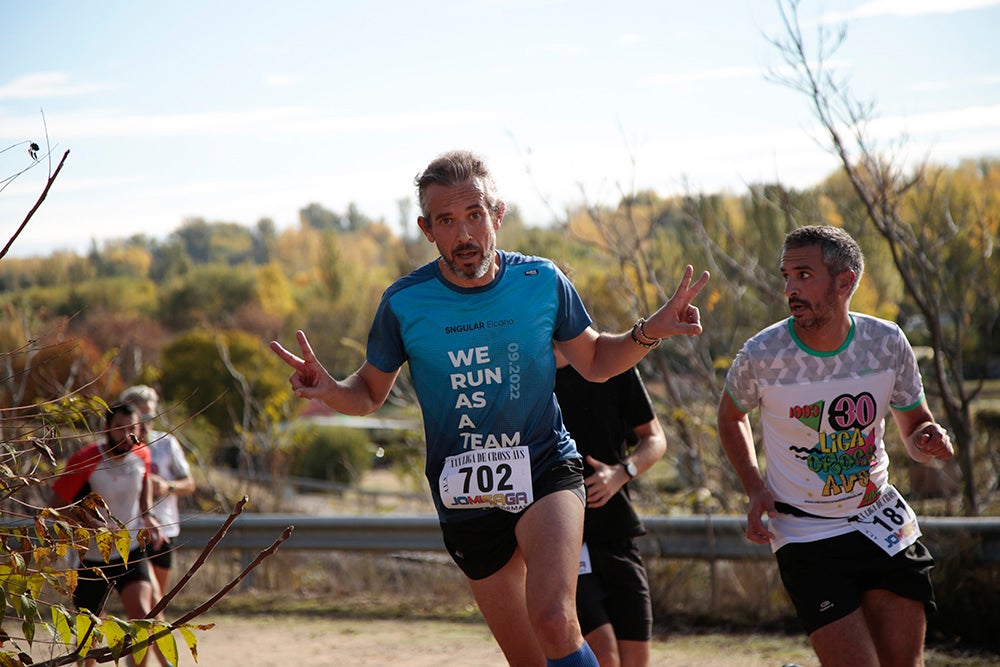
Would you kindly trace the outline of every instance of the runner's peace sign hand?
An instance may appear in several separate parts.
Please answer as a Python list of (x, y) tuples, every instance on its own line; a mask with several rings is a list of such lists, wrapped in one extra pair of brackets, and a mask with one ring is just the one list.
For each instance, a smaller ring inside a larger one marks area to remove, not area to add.
[(309, 399), (316, 398), (321, 398), (327, 393), (327, 389), (335, 383), (333, 379), (323, 365), (318, 361), (304, 332), (300, 330), (295, 335), (304, 358), (296, 356), (274, 340), (270, 344), (271, 349), (286, 363), (295, 370), (288, 380), (294, 392), (297, 397)]
[(657, 312), (650, 316), (645, 325), (645, 334), (650, 337), (665, 338), (677, 335), (700, 335), (703, 330), (700, 320), (699, 308), (691, 305), (691, 301), (696, 297), (707, 283), (710, 276), (709, 271), (704, 271), (695, 283), (691, 284), (694, 271), (692, 265), (687, 265), (682, 280), (671, 297)]

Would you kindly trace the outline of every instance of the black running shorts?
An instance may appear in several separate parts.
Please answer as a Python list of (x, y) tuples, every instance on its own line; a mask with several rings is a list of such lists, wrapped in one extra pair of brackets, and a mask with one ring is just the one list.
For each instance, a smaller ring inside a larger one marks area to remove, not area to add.
[(576, 602), (578, 617), (584, 636), (603, 625), (610, 623), (618, 640), (637, 641), (650, 641), (652, 634), (652, 614), (650, 592), (645, 568), (634, 539), (626, 539), (607, 543), (587, 542), (592, 572), (579, 575)]
[[(121, 562), (104, 563), (83, 561), (78, 570), (78, 583), (73, 595), (73, 602), (77, 609), (85, 608), (98, 615), (102, 613), (101, 604), (110, 587), (114, 586), (119, 593), (129, 584), (138, 581), (151, 581), (144, 550), (136, 549), (129, 554), (129, 560), (127, 565)], [(93, 572), (92, 568), (99, 569), (107, 577), (107, 581), (99, 575)]]
[(169, 538), (165, 538), (158, 549), (151, 544), (147, 546), (147, 551), (148, 559), (151, 564), (164, 569), (171, 569), (173, 564), (173, 555), (175, 547)]
[[(515, 552), (517, 545), (515, 526), (524, 512), (512, 513), (496, 508), (485, 515), (464, 521), (441, 522), (445, 546), (452, 558), (467, 577), (472, 580), (484, 579), (498, 571), (508, 562)], [(562, 490), (573, 490), (585, 505), (586, 494), (582, 474), (583, 468), (582, 459), (575, 458), (558, 461), (539, 479), (534, 482), (533, 493), (535, 501), (551, 493)]]
[(935, 562), (926, 547), (919, 541), (892, 557), (861, 533), (853, 531), (842, 535), (807, 543), (791, 543), (783, 546), (775, 553), (781, 578), (802, 623), (809, 634), (830, 623), (846, 616), (860, 607), (862, 592), (874, 589), (884, 589), (906, 598), (923, 602), (928, 612), (937, 611), (930, 574)]

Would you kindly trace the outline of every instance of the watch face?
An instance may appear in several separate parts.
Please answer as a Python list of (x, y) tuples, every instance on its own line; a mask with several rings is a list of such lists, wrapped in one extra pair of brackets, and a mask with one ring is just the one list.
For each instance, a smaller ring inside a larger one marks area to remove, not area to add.
[(636, 465), (632, 461), (628, 461), (625, 465), (626, 473), (632, 478), (636, 477), (638, 473)]

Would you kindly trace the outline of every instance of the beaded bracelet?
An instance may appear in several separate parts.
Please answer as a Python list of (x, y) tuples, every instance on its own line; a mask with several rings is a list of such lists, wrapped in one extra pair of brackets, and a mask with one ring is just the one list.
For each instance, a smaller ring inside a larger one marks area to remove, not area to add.
[[(662, 343), (662, 339), (649, 337), (644, 330), (645, 318), (639, 318), (632, 327), (631, 334), (632, 340), (637, 344), (643, 347), (651, 349), (655, 349)], [(638, 337), (640, 336), (647, 341), (653, 341), (651, 342), (645, 342)], [(636, 335), (638, 330), (639, 336)]]

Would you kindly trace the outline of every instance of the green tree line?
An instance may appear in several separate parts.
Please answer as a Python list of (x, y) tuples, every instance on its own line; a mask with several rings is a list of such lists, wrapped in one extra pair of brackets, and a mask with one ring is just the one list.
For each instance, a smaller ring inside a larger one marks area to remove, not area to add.
[[(352, 372), (363, 358), (367, 329), (382, 291), (391, 281), (433, 257), (433, 244), (400, 235), (385, 223), (365, 217), (353, 207), (343, 215), (311, 203), (300, 211), (299, 225), (280, 231), (267, 218), (252, 226), (190, 218), (162, 241), (141, 235), (94, 245), (86, 256), (67, 252), (0, 262), (1, 344), (8, 369), (0, 389), (0, 405), (13, 408), (81, 388), (106, 398), (139, 381), (159, 387), (173, 414), (206, 450), (236, 446), (246, 451), (257, 433), (304, 407), (288, 392), (286, 368), (266, 349), (269, 339), (290, 340), (298, 327), (312, 332), (314, 348), (336, 376)], [(575, 205), (560, 221), (542, 226), (527, 226), (513, 206), (500, 232), (500, 247), (551, 257), (571, 275), (599, 327), (623, 331), (671, 291), (685, 262), (711, 269), (714, 277), (700, 303), (707, 333), (697, 340), (670, 342), (643, 362), (655, 401), (676, 438), (675, 460), (683, 485), (709, 492), (697, 496), (727, 511), (740, 512), (736, 481), (730, 477), (714, 433), (714, 408), (729, 361), (749, 334), (787, 314), (776, 269), (783, 235), (796, 224), (825, 223), (843, 226), (858, 237), (868, 257), (868, 271), (852, 306), (901, 323), (915, 346), (929, 346), (931, 333), (918, 316), (919, 307), (905, 289), (888, 242), (865, 227), (846, 174), (839, 171), (814, 187), (793, 191), (776, 184), (751, 185), (745, 193), (690, 194), (663, 198), (654, 192), (630, 193), (612, 205)], [(967, 300), (960, 321), (942, 321), (945, 330), (963, 330), (959, 353), (968, 382), (998, 374), (997, 321), (1000, 263), (986, 261), (1000, 234), (1000, 203), (996, 196), (1000, 161), (982, 159), (934, 169), (902, 202), (931, 229), (956, 228), (934, 271), (955, 298)], [(403, 383), (387, 410), (416, 411)], [(966, 283), (975, 271), (994, 301), (986, 301)]]

